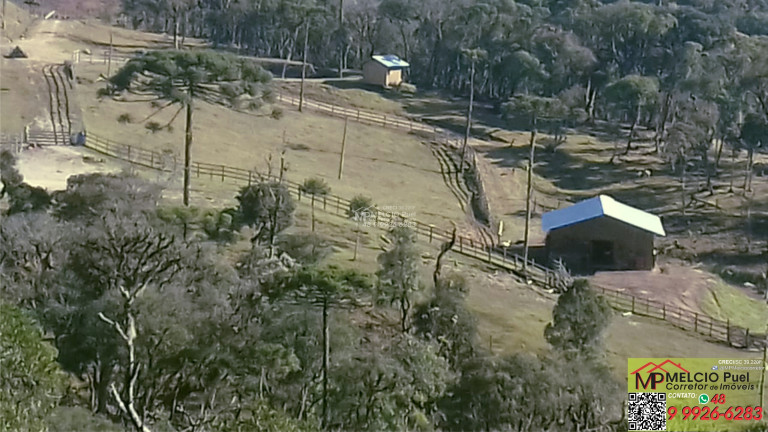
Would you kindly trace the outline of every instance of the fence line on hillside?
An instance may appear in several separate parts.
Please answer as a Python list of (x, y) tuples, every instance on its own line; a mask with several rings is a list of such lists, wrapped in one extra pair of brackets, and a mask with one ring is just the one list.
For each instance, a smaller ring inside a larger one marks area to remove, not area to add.
[[(614, 309), (630, 312), (635, 315), (663, 320), (679, 328), (701, 334), (717, 341), (726, 342), (732, 346), (746, 348), (759, 347), (765, 343), (766, 335), (757, 334), (746, 328), (733, 325), (728, 321), (719, 320), (688, 310), (671, 306), (646, 298), (635, 296), (615, 289), (598, 286), (593, 287)], [(471, 238), (457, 235), (453, 251), (496, 267), (502, 268), (524, 277), (540, 286), (550, 289), (556, 288), (558, 277), (553, 270), (529, 260), (524, 274), (523, 258), (502, 247), (483, 247)], [(116, 142), (90, 133), (85, 147), (103, 154), (123, 160), (135, 165), (170, 172), (179, 170), (180, 162), (175, 154), (159, 153)], [(450, 231), (397, 214), (373, 207), (366, 227), (386, 229), (399, 224), (408, 226), (418, 235), (424, 238), (431, 244), (449, 241), (452, 235)], [(192, 177), (225, 182), (241, 187), (265, 180), (279, 180), (276, 176), (266, 175), (252, 170), (192, 161), (190, 168)], [(288, 190), (300, 203), (303, 199), (319, 210), (342, 217), (347, 218), (350, 201), (337, 195), (318, 196), (313, 200), (302, 193), (300, 183), (282, 179)]]
[[(405, 119), (397, 115), (388, 115), (373, 111), (363, 110), (356, 108), (348, 108), (328, 103), (311, 100), (305, 97), (303, 103), (303, 107), (342, 118), (347, 118), (360, 123), (394, 129), (417, 133), (425, 133), (429, 134), (436, 139), (455, 142), (459, 141), (458, 136), (450, 133), (437, 127), (429, 125), (418, 120), (409, 119)], [(276, 101), (298, 107), (299, 103), (299, 98), (290, 94), (285, 94), (280, 90)]]

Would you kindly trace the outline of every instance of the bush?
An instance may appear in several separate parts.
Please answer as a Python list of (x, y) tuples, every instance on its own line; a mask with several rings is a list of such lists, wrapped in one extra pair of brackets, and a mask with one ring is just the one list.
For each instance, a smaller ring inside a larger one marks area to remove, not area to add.
[(546, 325), (544, 333), (546, 340), (557, 350), (575, 353), (591, 352), (599, 345), (601, 335), (608, 325), (610, 321), (611, 310), (605, 300), (592, 291), (587, 280), (579, 279), (574, 282), (558, 299), (553, 311), (553, 322)]
[(271, 119), (279, 120), (284, 116), (284, 112), (282, 108), (278, 107), (274, 107), (271, 112), (270, 115)]
[(124, 113), (120, 115), (119, 115), (117, 119), (118, 122), (122, 124), (133, 123), (133, 119), (130, 113)]
[(406, 94), (414, 94), (417, 92), (417, 88), (414, 84), (406, 83), (402, 83), (397, 86), (397, 88), (398, 92)]
[(332, 247), (328, 240), (314, 233), (298, 233), (296, 234), (289, 234), (281, 236), (278, 242), (279, 249), (287, 254), (296, 261), (303, 264), (310, 265), (316, 264), (322, 261), (332, 253)]
[(351, 199), (347, 211), (347, 216), (350, 218), (354, 218), (358, 212), (364, 211), (369, 209), (373, 206), (373, 202), (371, 198), (363, 195), (357, 195)]
[(290, 191), (283, 185), (277, 182), (262, 182), (249, 186), (243, 187), (236, 197), (239, 204), (237, 211), (237, 223), (250, 226), (256, 229), (256, 236), (251, 240), (269, 240), (274, 235), (289, 227), (293, 221), (293, 213), (295, 209), (295, 205), (290, 195)]
[(56, 406), (66, 386), (65, 376), (56, 362), (57, 351), (49, 344), (43, 341), (43, 336), (41, 331), (29, 316), (14, 306), (0, 303), (0, 378), (0, 431), (30, 431), (45, 430), (45, 418)]
[(146, 129), (153, 133), (157, 133), (163, 129), (163, 128), (164, 127), (157, 122), (151, 121), (147, 123), (146, 122), (145, 127)]

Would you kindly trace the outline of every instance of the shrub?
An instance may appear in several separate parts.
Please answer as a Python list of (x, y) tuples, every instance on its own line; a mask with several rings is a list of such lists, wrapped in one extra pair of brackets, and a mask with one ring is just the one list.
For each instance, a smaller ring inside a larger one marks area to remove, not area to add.
[(133, 119), (130, 113), (124, 113), (120, 115), (119, 115), (117, 119), (118, 122), (122, 124), (133, 123)]
[(147, 123), (146, 122), (145, 127), (146, 129), (153, 133), (156, 133), (163, 129), (163, 128), (164, 127), (157, 122), (151, 121)]

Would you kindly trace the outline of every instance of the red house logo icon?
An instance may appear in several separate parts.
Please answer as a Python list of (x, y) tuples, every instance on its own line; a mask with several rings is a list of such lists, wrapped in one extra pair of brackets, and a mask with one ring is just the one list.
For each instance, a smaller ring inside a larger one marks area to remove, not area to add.
[[(635, 375), (636, 390), (642, 388), (647, 390), (650, 384), (651, 390), (656, 390), (657, 385), (663, 383), (666, 377), (671, 373), (691, 373), (683, 367), (680, 363), (676, 363), (668, 359), (658, 364), (653, 362), (649, 362), (636, 370), (630, 373), (630, 375)], [(642, 379), (644, 375), (646, 379)]]

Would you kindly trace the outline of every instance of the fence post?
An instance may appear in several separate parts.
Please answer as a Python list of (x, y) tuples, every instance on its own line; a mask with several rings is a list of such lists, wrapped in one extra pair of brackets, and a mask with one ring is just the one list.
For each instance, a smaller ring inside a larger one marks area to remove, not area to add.
[(360, 111), (361, 110), (357, 109), (357, 120), (359, 123), (360, 119)]
[(154, 167), (154, 152), (150, 152), (150, 165), (153, 169)]
[(324, 212), (326, 210), (326, 206), (327, 202), (326, 199), (326, 195), (323, 195), (323, 208)]
[(663, 319), (666, 320), (666, 304), (662, 304), (662, 307)]
[(698, 332), (698, 313), (695, 312), (694, 315), (694, 331), (697, 332)]
[(252, 180), (252, 171), (249, 170), (248, 175), (248, 186), (251, 186)]
[(127, 146), (127, 156), (128, 162), (131, 162), (131, 146)]
[(335, 105), (331, 104), (331, 113), (334, 114), (334, 106)]
[(463, 237), (460, 236), (459, 238), (460, 248), (460, 252), (463, 252)]
[(487, 248), (488, 256), (488, 261), (490, 264), (492, 260), (491, 255), (491, 248), (489, 247)]
[(503, 262), (506, 262), (506, 251), (507, 253), (506, 247), (503, 247)]
[(429, 241), (431, 244), (433, 236), (433, 231), (434, 225), (429, 224)]
[(711, 318), (710, 322), (709, 331), (709, 335), (711, 338), (712, 334), (713, 320)]
[(387, 123), (387, 117), (385, 114), (383, 117), (383, 126), (386, 127)]
[(635, 311), (635, 296), (632, 296), (632, 309), (631, 311), (634, 315)]
[(731, 339), (730, 324), (730, 320), (728, 317), (726, 324), (726, 331), (727, 341), (729, 345), (730, 347), (731, 345)]
[(225, 176), (225, 168), (222, 164), (221, 169), (221, 181), (224, 182)]
[(750, 346), (750, 332), (749, 328), (746, 328), (745, 341), (745, 348), (749, 348)]
[(199, 162), (196, 162), (196, 167), (197, 167), (196, 172), (198, 179), (200, 176), (200, 167)]

